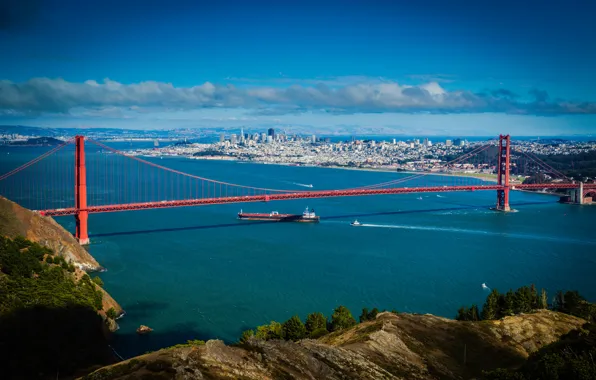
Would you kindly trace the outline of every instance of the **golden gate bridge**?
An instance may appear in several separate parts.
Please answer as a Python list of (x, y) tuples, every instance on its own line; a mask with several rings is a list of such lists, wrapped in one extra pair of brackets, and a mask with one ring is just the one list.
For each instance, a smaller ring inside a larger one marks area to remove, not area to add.
[[(491, 147), (497, 152), (494, 168), (497, 174), (497, 182), (488, 184), (476, 178), (456, 176), (448, 177), (450, 184), (438, 184), (423, 180), (431, 177), (428, 172), (410, 175), (381, 183), (343, 189), (309, 190), (300, 190), (277, 189), (231, 183), (212, 179), (176, 170), (119, 150), (83, 136), (77, 136), (59, 145), (28, 162), (0, 176), (0, 193), (45, 216), (57, 216), (74, 215), (76, 222), (75, 236), (80, 244), (88, 244), (88, 214), (125, 211), (207, 205), (339, 197), (399, 194), (480, 191), (497, 191), (495, 210), (505, 212), (510, 211), (509, 198), (510, 190), (566, 189), (572, 193), (572, 202), (583, 203), (585, 196), (596, 196), (596, 185), (573, 181), (531, 153), (516, 152), (542, 173), (546, 173), (557, 182), (525, 184), (512, 182), (510, 174), (511, 168), (519, 165), (519, 160), (513, 163), (511, 139), (509, 135), (500, 135), (498, 141), (479, 146), (443, 165), (450, 169), (477, 159), (482, 154), (486, 155)], [(87, 161), (85, 142), (95, 149), (92, 161)], [(74, 154), (66, 153), (68, 147), (74, 147)], [(72, 205), (63, 205), (70, 201)]]

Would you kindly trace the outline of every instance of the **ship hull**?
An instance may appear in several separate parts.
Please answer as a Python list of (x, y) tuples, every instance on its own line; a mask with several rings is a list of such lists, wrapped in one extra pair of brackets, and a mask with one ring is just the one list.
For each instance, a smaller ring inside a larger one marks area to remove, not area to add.
[(302, 215), (284, 214), (278, 214), (274, 215), (268, 214), (238, 214), (238, 219), (243, 220), (261, 221), (284, 222), (312, 223), (319, 223), (320, 217), (318, 216), (307, 218)]

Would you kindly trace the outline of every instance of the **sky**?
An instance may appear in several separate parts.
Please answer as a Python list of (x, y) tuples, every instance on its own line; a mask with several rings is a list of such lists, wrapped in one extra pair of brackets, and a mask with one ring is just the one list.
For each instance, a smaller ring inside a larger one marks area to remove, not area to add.
[(0, 124), (57, 127), (116, 127), (136, 129), (207, 128), (241, 128), (256, 130), (273, 126), (296, 132), (313, 132), (325, 134), (486, 135), (509, 133), (516, 135), (553, 135), (596, 134), (596, 0), (511, 0), (327, 1), (223, 1), (0, 0)]

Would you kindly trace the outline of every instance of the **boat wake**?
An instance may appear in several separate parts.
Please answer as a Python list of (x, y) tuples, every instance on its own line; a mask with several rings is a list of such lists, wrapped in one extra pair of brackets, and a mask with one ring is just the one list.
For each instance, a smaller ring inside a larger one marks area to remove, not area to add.
[(310, 188), (313, 188), (313, 185), (311, 184), (304, 184), (300, 183), (292, 182), (292, 184), (299, 186)]
[(482, 289), (489, 290), (491, 289), (484, 283), (481, 284), (482, 288)]
[(363, 222), (362, 227), (381, 228), (412, 230), (426, 231), (447, 232), (454, 233), (473, 234), (491, 236), (497, 236), (518, 239), (524, 239), (548, 241), (566, 243), (596, 245), (596, 241), (588, 240), (570, 239), (566, 238), (540, 235), (515, 233), (505, 233), (479, 230), (443, 227), (427, 226), (401, 225), (368, 224), (367, 224)]
[(447, 197), (437, 194), (436, 196), (439, 198), (445, 198)]

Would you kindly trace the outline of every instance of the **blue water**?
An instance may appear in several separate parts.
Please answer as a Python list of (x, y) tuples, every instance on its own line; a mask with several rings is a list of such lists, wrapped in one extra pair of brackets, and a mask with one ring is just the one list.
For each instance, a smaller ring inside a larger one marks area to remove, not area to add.
[[(336, 305), (345, 304), (357, 316), (363, 306), (452, 317), (461, 304), (482, 303), (488, 292), (480, 284), (503, 290), (533, 283), (548, 290), (551, 296), (559, 289), (576, 289), (590, 300), (596, 300), (596, 237), (593, 233), (596, 207), (560, 205), (553, 196), (512, 192), (512, 205), (518, 212), (505, 214), (489, 211), (496, 197), (493, 191), (421, 195), (394, 195), (209, 206), (90, 215), (89, 225), (91, 241), (90, 252), (108, 271), (101, 274), (105, 287), (127, 312), (112, 344), (125, 357), (192, 339), (219, 338), (234, 342), (243, 330), (273, 320), (283, 321), (296, 313), (303, 317), (309, 312), (320, 311), (328, 315)], [(398, 178), (400, 174), (179, 159), (163, 159), (160, 163), (176, 169), (220, 180), (279, 188), (305, 189), (292, 183), (313, 184), (315, 189), (360, 186)], [(284, 224), (238, 221), (235, 217), (240, 208), (249, 212), (300, 212), (307, 206), (313, 207), (322, 218), (321, 224)], [(0, 148), (0, 173), (37, 154), (41, 148)], [(134, 331), (142, 323), (155, 329), (151, 335), (138, 336)], [(74, 218), (56, 218), (67, 230), (74, 231)], [(452, 180), (438, 176), (431, 179), (439, 184)], [(349, 223), (356, 218), (365, 225), (353, 228)]]

